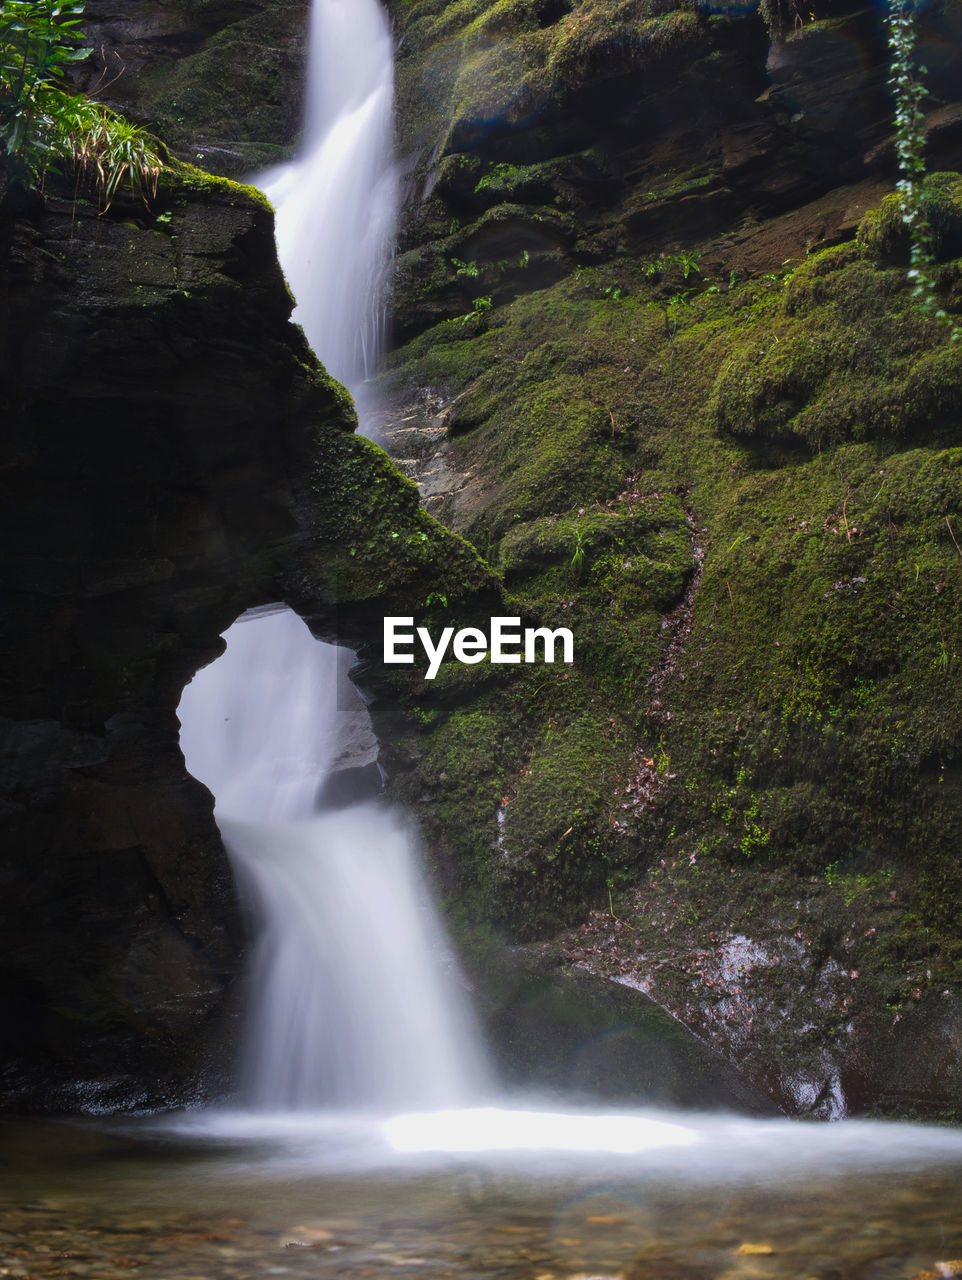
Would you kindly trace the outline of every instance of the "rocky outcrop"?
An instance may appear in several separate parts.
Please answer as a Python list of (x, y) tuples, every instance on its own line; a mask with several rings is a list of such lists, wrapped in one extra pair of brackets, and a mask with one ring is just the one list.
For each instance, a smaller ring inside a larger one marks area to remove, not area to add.
[(601, 1098), (609, 1102), (704, 1111), (715, 1109), (760, 1116), (779, 1115), (779, 1110), (764, 1090), (753, 1084), (712, 1047), (691, 1034), (689, 1029), (654, 1000), (597, 976), (570, 967), (563, 954), (551, 945), (504, 949), (492, 944), (490, 937), (475, 937), (467, 942), (469, 969), (477, 985), (478, 1010), (492, 1057), (505, 1084), (587, 1106)]
[[(807, 7), (766, 3), (761, 14), (656, 3), (423, 2), (392, 5), (399, 32), (399, 95), (410, 204), (397, 265), (397, 350), (387, 383), (400, 411), (384, 440), (423, 485), (432, 511), (474, 541), (503, 573), (512, 613), (575, 632), (574, 669), (442, 671), (432, 687), (401, 695), (409, 717), (397, 734), (407, 768), (392, 784), (419, 808), (454, 899), (514, 941), (560, 935), (569, 964), (654, 996), (789, 1110), (825, 1115), (875, 1109), (959, 1115), (958, 1040), (962, 710), (951, 674), (962, 655), (959, 454), (961, 346), (917, 310), (906, 278), (907, 242), (889, 194), (897, 178), (884, 25), (880, 12), (833, 0)], [(951, 0), (921, 17), (919, 59), (927, 68), (927, 156), (931, 170), (962, 169), (957, 72), (962, 8)], [(959, 177), (945, 171), (929, 185), (939, 231), (939, 304), (959, 322)], [(905, 1067), (916, 1036), (933, 1048), (923, 1067)]]
[(237, 179), (289, 159), (300, 129), (304, 85), (309, 5), (305, 0), (243, 0), (225, 3), (220, 0), (195, 0), (187, 5), (173, 0), (90, 0), (85, 9), (84, 27), (92, 54), (77, 71), (81, 88), (159, 134), (181, 160), (197, 164), (214, 173)]
[(0, 1043), (7, 1096), (26, 1106), (154, 1106), (188, 1098), (203, 1076), (209, 1089), (229, 1063), (229, 998), (243, 939), (209, 793), (186, 774), (178, 743), (177, 702), (191, 674), (222, 651), (219, 634), (247, 607), (282, 599), (298, 609), (321, 635), (360, 645), (379, 636), (383, 611), (412, 612), (422, 605), (426, 578), (454, 598), (484, 586), (489, 577), (472, 550), (419, 511), (416, 492), (375, 447), (351, 434), (356, 423), (349, 397), (325, 375), (288, 317), (292, 303), (274, 256), (272, 211), (258, 192), (189, 170), (168, 178), (152, 207), (119, 200), (102, 216), (92, 205), (50, 194), (0, 212), (0, 316), (3, 522), (0, 722), (4, 824)]

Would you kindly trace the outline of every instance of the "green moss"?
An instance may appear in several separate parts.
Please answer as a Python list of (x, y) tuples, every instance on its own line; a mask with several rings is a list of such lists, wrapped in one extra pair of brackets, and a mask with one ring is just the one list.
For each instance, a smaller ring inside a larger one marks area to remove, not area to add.
[[(580, 888), (587, 898), (610, 876), (604, 864), (616, 858), (617, 836), (613, 834), (612, 802), (618, 769), (627, 770), (622, 741), (605, 717), (587, 712), (572, 719), (549, 717), (526, 759), (524, 769), (514, 786), (504, 813), (503, 852), (514, 878), (524, 873), (538, 880), (538, 894), (558, 894), (552, 909), (564, 915), (570, 911), (570, 903), (564, 900)], [(557, 876), (553, 865), (561, 862)]]
[[(962, 648), (952, 606), (962, 565), (948, 529), (962, 530), (959, 450), (894, 452), (865, 442), (773, 470), (754, 470), (743, 452), (712, 436), (709, 389), (719, 385), (735, 342), (811, 349), (831, 366), (840, 295), (852, 297), (862, 328), (904, 290), (900, 272), (881, 274), (848, 249), (811, 259), (789, 278), (717, 293), (704, 283), (668, 328), (669, 307), (627, 280), (631, 297), (595, 299), (606, 277), (588, 274), (505, 310), (495, 331), (458, 345), (459, 359), (446, 364), (426, 340), (408, 352), (467, 387), (452, 443), (472, 465), (505, 477), (512, 499), (522, 495), (521, 478), (560, 510), (506, 509), (504, 489), (472, 520), (505, 574), (513, 605), (554, 626), (569, 624), (578, 638), (578, 669), (560, 695), (545, 689), (522, 718), (519, 732), (535, 771), (497, 779), (509, 797), (500, 856), (486, 861), (487, 875), (521, 893), (527, 921), (555, 921), (602, 892), (613, 867), (637, 865), (664, 824), (675, 827), (674, 844), (723, 859), (816, 870), (855, 853), (892, 858), (905, 848), (938, 847), (941, 859), (957, 826), (950, 813), (937, 817), (910, 779), (913, 760), (955, 750), (962, 734), (962, 708), (946, 702), (946, 677)], [(606, 837), (600, 788), (591, 802), (575, 782), (577, 768), (607, 784), (626, 765), (591, 715), (560, 748), (534, 722), (534, 710), (560, 722), (594, 696), (625, 742), (642, 740), (651, 694), (644, 688), (665, 655), (664, 615), (677, 606), (692, 570), (691, 527), (678, 497), (659, 488), (667, 472), (694, 484), (691, 499), (712, 536), (684, 658), (671, 664), (658, 701), (673, 708), (667, 725), (659, 710), (648, 720), (679, 778), (660, 794), (652, 817), (624, 843)], [(586, 425), (579, 412), (604, 408), (611, 461), (621, 466), (622, 498), (561, 506), (572, 479), (553, 490), (557, 458), (531, 438), (531, 407), (547, 403), (574, 417), (578, 439), (603, 431), (600, 413)], [(641, 346), (648, 412), (633, 417), (632, 346)], [(576, 360), (581, 379), (589, 368), (594, 395), (579, 404), (567, 371)], [(917, 366), (951, 357), (916, 348), (912, 316), (906, 345)], [(624, 476), (643, 454), (661, 462), (641, 480)], [(811, 316), (832, 327), (809, 344)], [(557, 854), (560, 835), (571, 825), (569, 855)], [(565, 796), (578, 821), (561, 822)], [(809, 393), (801, 379), (796, 394), (803, 411)]]
[(544, 610), (556, 598), (574, 594), (582, 607), (602, 608), (617, 616), (636, 617), (646, 610), (667, 610), (679, 601), (692, 569), (691, 549), (685, 514), (676, 496), (648, 496), (629, 512), (627, 502), (611, 504), (616, 510), (590, 509), (534, 519), (511, 527), (500, 541), (497, 559), (509, 591), (515, 583), (523, 582), (525, 596)]
[[(954, 172), (939, 172), (928, 176), (923, 183), (924, 210), (931, 232), (931, 247), (937, 262), (962, 254), (962, 178)], [(908, 228), (903, 219), (901, 197), (895, 191), (886, 197), (878, 208), (868, 212), (859, 224), (858, 241), (874, 259), (884, 262), (895, 261), (907, 263), (909, 259), (910, 239)]]
[(700, 847), (721, 857), (787, 861), (803, 873), (860, 854), (916, 870), (950, 857), (959, 817), (932, 808), (921, 760), (953, 760), (962, 734), (962, 717), (949, 674), (962, 641), (953, 601), (962, 586), (962, 564), (943, 516), (941, 534), (931, 512), (944, 507), (952, 524), (962, 500), (953, 453), (880, 454), (866, 447), (852, 447), (789, 472), (752, 478), (727, 509), (725, 547), (716, 542), (705, 563), (688, 655), (670, 694), (678, 723), (665, 733), (674, 766), (684, 769), (689, 782), (675, 797), (682, 844), (700, 830)]
[[(703, 44), (708, 49), (704, 19), (691, 8), (665, 0), (585, 0), (581, 3), (559, 4), (554, 0), (463, 0), (446, 6), (430, 3), (406, 8), (404, 56), (418, 61), (419, 69), (432, 68), (432, 93), (446, 102), (449, 144), (479, 126), (511, 124), (567, 101), (600, 79), (615, 78), (650, 70), (652, 61), (696, 54)], [(418, 120), (424, 109), (402, 85), (402, 98), (411, 122)]]
[(174, 160), (162, 172), (159, 188), (160, 192), (188, 193), (193, 197), (208, 195), (227, 199), (232, 203), (252, 204), (265, 211), (273, 213), (273, 209), (264, 193), (256, 187), (213, 174), (190, 164)]
[(420, 508), (417, 487), (399, 473), (383, 450), (362, 436), (319, 433), (315, 445), (314, 517), (317, 531), (329, 546), (317, 569), (333, 603), (390, 600), (392, 609), (422, 612), (429, 607), (429, 597), (440, 593), (453, 601), (483, 589), (494, 590), (497, 583), (469, 543), (447, 531)]
[[(458, 691), (467, 712), (483, 710), (503, 732), (466, 830), (443, 835), (459, 897), (478, 916), (534, 932), (607, 901), (608, 882), (627, 883), (655, 855), (789, 875), (821, 875), (830, 864), (856, 879), (890, 866), (918, 924), (886, 926), (901, 956), (924, 931), (944, 959), (951, 949), (937, 886), (960, 908), (952, 875), (962, 824), (954, 777), (962, 747), (962, 706), (952, 674), (962, 655), (957, 598), (962, 586), (962, 493), (959, 488), (960, 354), (914, 306), (906, 273), (865, 237), (743, 281), (711, 250), (674, 242), (636, 256), (615, 236), (589, 241), (596, 266), (573, 268), (545, 288), (518, 279), (490, 315), (485, 333), (457, 323), (432, 328), (396, 354), (394, 378), (431, 388), (448, 401), (448, 459), (474, 478), (471, 501), (451, 503), (448, 517), (504, 573), (508, 609), (543, 625), (571, 627), (576, 639), (576, 667), (567, 673), (478, 674)], [(528, 163), (453, 160), (434, 222), (446, 231), (444, 199), (465, 262), (480, 207), (541, 206), (552, 183), (561, 197), (574, 158)], [(537, 35), (546, 58), (531, 79), (546, 75), (551, 53), (574, 68), (619, 47), (617, 6), (585, 3)], [(659, 199), (698, 200), (716, 180), (708, 168), (641, 179), (626, 203), (640, 221)], [(948, 261), (940, 277), (947, 309), (957, 309), (960, 264)], [(411, 791), (430, 779), (436, 745), (424, 737)], [(703, 555), (703, 569), (691, 604), (684, 596)], [(522, 23), (523, 13), (505, 8), (498, 18)]]
[[(864, 1013), (886, 1038), (901, 1010), (961, 988), (962, 697), (960, 693), (962, 556), (961, 354), (916, 307), (906, 275), (901, 222), (893, 197), (866, 217), (856, 240), (806, 254), (810, 229), (840, 227), (839, 193), (821, 199), (795, 186), (800, 158), (821, 167), (814, 116), (790, 124), (774, 94), (744, 112), (765, 111), (773, 142), (763, 163), (751, 150), (723, 160), (704, 121), (765, 54), (756, 16), (698, 14), (696, 7), (586, 0), (571, 6), (427, 1), (403, 9), (417, 16), (411, 57), (400, 61), (405, 136), (449, 149), (412, 237), (425, 264), (401, 302), (417, 337), (394, 356), (398, 384), (429, 388), (445, 405), (445, 460), (471, 481), (445, 499), (444, 519), (476, 542), (504, 577), (506, 611), (533, 624), (572, 628), (577, 659), (570, 670), (450, 669), (409, 710), (410, 769), (395, 785), (417, 803), (457, 907), (516, 936), (544, 933), (571, 919), (614, 953), (610, 973), (632, 972), (635, 940), (677, 974), (656, 996), (681, 1011), (710, 999), (697, 959), (714, 932), (794, 941), (846, 969), (835, 1001), (782, 1019), (788, 963), (766, 969), (759, 999), (771, 1001), (773, 1059), (814, 1072)], [(939, 303), (952, 316), (962, 312), (958, 175), (936, 175), (929, 184), (939, 240)], [(743, 162), (765, 169), (789, 212), (768, 219), (759, 201), (745, 218)], [(821, 9), (796, 44), (805, 63), (836, 36)], [(486, 325), (436, 322), (467, 311), (474, 291), (494, 298)], [(537, 217), (549, 247), (536, 252), (520, 239), (538, 230)], [(619, 940), (609, 910), (631, 923)]]
[(666, 4), (657, 16), (650, 16), (654, 5), (636, 4), (614, 6), (587, 1), (564, 22), (558, 25), (548, 46), (545, 77), (555, 92), (573, 84), (581, 84), (593, 76), (617, 73), (640, 68), (646, 58), (666, 55), (684, 48), (689, 57), (695, 52), (702, 36), (701, 21), (696, 13)]
[(958, 409), (962, 354), (946, 341), (941, 325), (920, 315), (903, 272), (881, 269), (851, 249), (829, 251), (800, 266), (786, 282), (777, 306), (775, 297), (739, 327), (732, 354), (714, 381), (708, 408), (716, 428), (760, 441), (790, 434), (814, 448), (870, 438), (943, 436), (946, 417)]

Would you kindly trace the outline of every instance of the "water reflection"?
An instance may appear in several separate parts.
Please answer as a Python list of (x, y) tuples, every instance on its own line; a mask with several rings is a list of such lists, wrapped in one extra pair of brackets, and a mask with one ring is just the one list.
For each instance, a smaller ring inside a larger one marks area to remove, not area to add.
[(358, 1120), (325, 1125), (318, 1116), (302, 1135), (300, 1164), (269, 1158), (298, 1145), (260, 1118), (260, 1137), (189, 1137), (183, 1131), (10, 1122), (0, 1127), (5, 1159), (0, 1177), (0, 1269), (19, 1277), (87, 1275), (106, 1280), (135, 1275), (157, 1280), (254, 1280), (272, 1276), (371, 1279), (389, 1276), (473, 1277), (479, 1280), (570, 1280), (592, 1277), (644, 1280), (917, 1280), (962, 1274), (962, 1155), (958, 1132), (888, 1124), (824, 1126), (660, 1116), (659, 1120), (695, 1135), (696, 1142), (629, 1155), (542, 1152), (538, 1166), (513, 1154), (391, 1154), (381, 1131), (381, 1168), (350, 1168), (347, 1151), (375, 1142), (376, 1125)]
[[(604, 1277), (633, 1280), (932, 1280), (962, 1274), (962, 1135), (955, 1130), (879, 1123), (824, 1125), (661, 1114), (568, 1115), (512, 1108), (379, 1120), (356, 1116), (249, 1116), (246, 1133), (237, 1111), (180, 1117), (179, 1123), (51, 1124), (13, 1120), (0, 1126), (4, 1155), (0, 1181), (0, 1275), (25, 1277), (88, 1275), (110, 1280), (134, 1275), (163, 1280), (257, 1280), (263, 1277), (476, 1277), (481, 1280), (568, 1280)], [(590, 1127), (612, 1139), (615, 1151), (573, 1149)], [(473, 1133), (488, 1145), (484, 1154), (454, 1145)], [(398, 1152), (391, 1144), (411, 1143), (420, 1133), (422, 1150)], [(517, 1151), (492, 1148), (514, 1133)], [(626, 1150), (626, 1135), (641, 1146)]]

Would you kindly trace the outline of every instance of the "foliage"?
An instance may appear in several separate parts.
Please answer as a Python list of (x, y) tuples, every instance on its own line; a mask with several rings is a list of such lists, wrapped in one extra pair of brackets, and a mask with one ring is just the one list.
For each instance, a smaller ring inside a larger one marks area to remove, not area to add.
[(103, 202), (104, 208), (108, 207), (121, 184), (125, 183), (145, 200), (156, 193), (162, 162), (152, 139), (140, 129), (99, 104), (93, 103), (78, 95), (66, 95), (60, 121), (67, 127), (62, 139), (58, 139), (59, 154), (69, 163), (80, 182), (96, 192)]
[(105, 107), (71, 91), (65, 76), (71, 63), (87, 58), (89, 51), (70, 42), (78, 39), (84, 0), (5, 0), (0, 25), (0, 159), (4, 160), (10, 184), (41, 188), (47, 171), (61, 167), (75, 175), (78, 185), (91, 189), (107, 208), (123, 182), (144, 198), (155, 193), (162, 162), (155, 140)]
[(68, 45), (66, 41), (79, 36), (78, 28), (83, 7), (82, 0), (62, 4), (54, 0), (6, 0), (0, 20), (0, 136), (7, 154), (29, 164), (39, 162), (46, 147), (44, 136), (50, 125), (50, 90), (61, 85), (66, 67), (72, 62), (86, 57), (89, 51)]
[(574, 548), (570, 563), (573, 578), (576, 582), (580, 581), (583, 572), (585, 555), (585, 544), (584, 535), (581, 530), (575, 530), (575, 537)]
[(959, 341), (962, 330), (939, 305), (933, 271), (935, 256), (932, 229), (923, 182), (925, 175), (924, 149), (925, 145), (923, 102), (926, 96), (924, 81), (926, 68), (916, 64), (914, 54), (916, 35), (914, 6), (899, 0), (890, 0), (888, 23), (891, 58), (890, 81), (895, 97), (896, 145), (902, 177), (897, 186), (901, 201), (902, 219), (909, 229), (911, 239), (910, 278), (914, 283), (913, 295), (921, 308), (951, 329), (951, 341)]
[(487, 316), (493, 305), (492, 296), (477, 296), (472, 301), (472, 310), (460, 317), (460, 323), (465, 324), (475, 320), (482, 329), (486, 326)]

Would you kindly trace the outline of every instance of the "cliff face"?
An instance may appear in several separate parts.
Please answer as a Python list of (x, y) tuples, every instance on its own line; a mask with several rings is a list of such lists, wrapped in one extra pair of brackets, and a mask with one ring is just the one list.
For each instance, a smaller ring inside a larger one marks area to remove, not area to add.
[[(418, 608), (426, 576), (455, 596), (484, 584), (485, 573), (473, 552), (418, 511), (416, 492), (372, 445), (353, 436), (354, 412), (345, 392), (326, 377), (288, 317), (292, 304), (274, 256), (272, 211), (255, 191), (197, 173), (169, 179), (152, 208), (121, 201), (102, 217), (89, 205), (51, 196), (4, 209), (0, 229), (0, 311), (3, 539), (0, 686), (3, 773), (0, 794), (4, 821), (0, 1049), (9, 1067), (3, 1083), (12, 1096), (32, 1105), (155, 1105), (188, 1097), (203, 1073), (209, 1086), (228, 1061), (224, 1013), (242, 942), (230, 882), (207, 791), (186, 775), (178, 744), (177, 702), (187, 679), (223, 648), (218, 635), (247, 607), (284, 599), (309, 619), (318, 633), (359, 645), (378, 637), (381, 614)], [(204, 1054), (216, 1025), (220, 1050), (215, 1061)]]
[[(952, 1115), (962, 1103), (958, 1028), (962, 709), (953, 672), (962, 655), (962, 490), (959, 485), (962, 355), (943, 327), (918, 313), (906, 277), (907, 239), (889, 194), (897, 178), (882, 14), (842, 3), (763, 6), (762, 13), (667, 2), (427, 0), (397, 4), (400, 129), (410, 195), (397, 269), (397, 350), (386, 386), (405, 422), (388, 446), (420, 480), (430, 509), (472, 539), (504, 576), (512, 614), (575, 632), (574, 669), (452, 669), (410, 695), (400, 792), (417, 801), (456, 900), (512, 938), (536, 938), (554, 963), (592, 969), (652, 994), (746, 1071), (788, 1110), (930, 1109)], [(962, 275), (962, 109), (957, 88), (962, 7), (952, 0), (924, 15), (918, 59), (928, 67), (927, 150), (938, 235), (940, 304), (958, 318)], [(927, 1067), (906, 1068), (923, 1040)]]
[(309, 6), (304, 0), (200, 0), (188, 4), (159, 0), (92, 0), (86, 5), (84, 26), (92, 52), (80, 71), (82, 87), (158, 133), (179, 157), (215, 173), (242, 179), (260, 169), (289, 159), (299, 132), (302, 107)]

